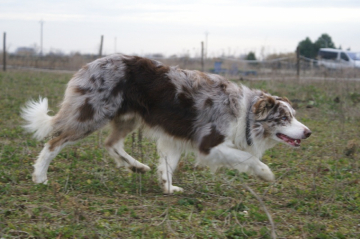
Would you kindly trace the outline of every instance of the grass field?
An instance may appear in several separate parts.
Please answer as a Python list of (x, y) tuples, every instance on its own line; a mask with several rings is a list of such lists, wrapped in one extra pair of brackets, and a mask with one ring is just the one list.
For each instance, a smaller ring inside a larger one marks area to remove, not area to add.
[(39, 95), (48, 97), (50, 108), (55, 112), (62, 99), (65, 86), (71, 75), (50, 73), (10, 71), (0, 75), (0, 238), (232, 238), (271, 238), (271, 226), (260, 202), (248, 189), (252, 189), (258, 197), (262, 199), (274, 222), (277, 238), (360, 238), (360, 136), (360, 82), (343, 81), (291, 82), (277, 80), (269, 81), (247, 81), (241, 82), (253, 88), (259, 88), (280, 96), (286, 96), (292, 100), (297, 111), (297, 118), (311, 129), (313, 134), (308, 140), (304, 140), (300, 149), (293, 149), (284, 145), (279, 145), (265, 153), (263, 161), (270, 166), (278, 179), (273, 183), (266, 183), (246, 174), (240, 174), (233, 170), (222, 169), (214, 175), (206, 168), (195, 168), (193, 155), (184, 156), (174, 177), (174, 184), (185, 188), (184, 194), (164, 195), (157, 182), (156, 169), (157, 154), (155, 144), (135, 135), (127, 139), (126, 148), (128, 152), (151, 167), (151, 171), (144, 175), (134, 174), (122, 169), (117, 169), (102, 144), (108, 132), (107, 128), (74, 145), (65, 148), (54, 160), (49, 169), (47, 185), (37, 185), (31, 182), (32, 164), (46, 141), (38, 142), (22, 130), (19, 109), (30, 98), (36, 99)]

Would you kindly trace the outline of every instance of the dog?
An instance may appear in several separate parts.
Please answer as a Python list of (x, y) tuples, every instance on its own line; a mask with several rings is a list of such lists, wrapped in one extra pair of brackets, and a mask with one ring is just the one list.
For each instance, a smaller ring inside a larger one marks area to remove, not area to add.
[(79, 70), (68, 83), (63, 101), (57, 115), (48, 116), (48, 98), (41, 98), (37, 101), (28, 101), (20, 114), (26, 122), (23, 128), (33, 133), (35, 138), (39, 140), (50, 137), (35, 162), (32, 180), (36, 183), (46, 183), (49, 164), (65, 146), (83, 138), (110, 123), (112, 132), (106, 141), (105, 146), (118, 167), (124, 166), (135, 172), (145, 173), (150, 167), (138, 161), (124, 151), (124, 139), (128, 134), (141, 127), (147, 136), (157, 140), (157, 147), (160, 158), (157, 170), (164, 193), (168, 194), (184, 191), (180, 187), (172, 185), (172, 177), (182, 153), (189, 151), (195, 152), (198, 164), (209, 166), (213, 172), (220, 167), (234, 168), (241, 172), (252, 174), (266, 181), (273, 181), (275, 177), (269, 167), (260, 161), (263, 152), (281, 142), (294, 147), (299, 147), (302, 139), (308, 138), (311, 134), (310, 129), (295, 119), (295, 112), (287, 98), (274, 96), (259, 90), (253, 90), (241, 85), (237, 85), (219, 75), (205, 73), (194, 70), (185, 70), (164, 65), (156, 60), (120, 54), (114, 54), (89, 63)]

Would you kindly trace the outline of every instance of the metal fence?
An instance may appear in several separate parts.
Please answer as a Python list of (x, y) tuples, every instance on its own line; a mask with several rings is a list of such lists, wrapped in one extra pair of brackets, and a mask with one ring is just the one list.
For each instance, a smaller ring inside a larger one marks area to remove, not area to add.
[[(291, 78), (301, 77), (318, 78), (339, 78), (354, 79), (358, 80), (360, 77), (360, 70), (351, 68), (343, 69), (327, 69), (323, 67), (319, 67), (317, 60), (306, 58), (301, 55), (297, 61), (295, 53), (293, 56), (273, 58), (259, 61), (253, 60), (244, 60), (239, 58), (229, 57), (220, 57), (204, 59), (204, 64), (201, 58), (181, 57), (159, 58), (153, 58), (167, 65), (178, 66), (183, 69), (200, 70), (204, 69), (204, 71), (223, 75), (230, 79), (269, 79), (282, 78), (280, 79)], [(87, 63), (97, 59), (98, 55), (83, 55), (77, 54), (60, 56), (56, 55), (38, 56), (23, 56), (11, 54), (6, 57), (7, 67), (15, 69), (19, 68), (55, 70), (76, 71)]]

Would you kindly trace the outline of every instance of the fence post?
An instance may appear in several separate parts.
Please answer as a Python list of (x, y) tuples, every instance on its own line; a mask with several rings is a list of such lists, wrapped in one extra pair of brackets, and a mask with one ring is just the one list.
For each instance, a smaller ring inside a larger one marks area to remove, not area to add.
[(101, 39), (99, 53), (99, 57), (102, 57), (102, 53), (103, 43), (103, 35), (101, 35)]
[(201, 45), (201, 67), (203, 73), (204, 71), (204, 43), (202, 40)]
[(297, 46), (296, 53), (296, 63), (297, 73), (297, 77), (299, 77), (300, 71), (300, 50), (299, 46)]
[(138, 149), (140, 152), (140, 158), (142, 161), (143, 157), (142, 144), (142, 129), (139, 129), (138, 132)]
[(3, 35), (3, 71), (6, 71), (6, 32), (4, 32)]

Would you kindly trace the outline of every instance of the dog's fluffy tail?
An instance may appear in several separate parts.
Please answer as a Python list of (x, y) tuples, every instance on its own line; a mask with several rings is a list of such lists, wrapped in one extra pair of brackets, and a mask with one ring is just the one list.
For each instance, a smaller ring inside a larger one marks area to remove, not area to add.
[(39, 101), (30, 100), (26, 104), (24, 108), (23, 106), (21, 113), (21, 117), (27, 122), (23, 126), (26, 131), (33, 133), (33, 137), (37, 139), (37, 140), (41, 140), (47, 136), (53, 130), (52, 121), (53, 116), (49, 116), (47, 113), (49, 112), (48, 107), (48, 99), (39, 97)]

